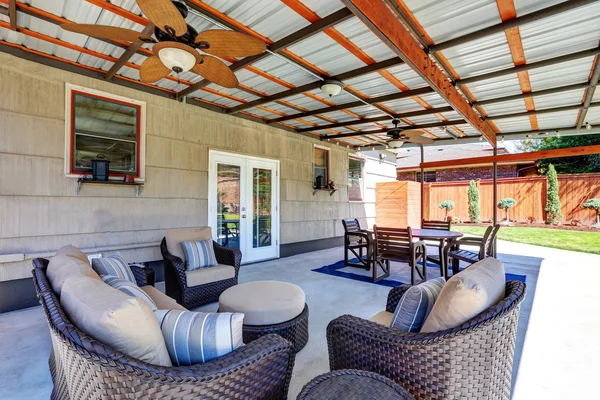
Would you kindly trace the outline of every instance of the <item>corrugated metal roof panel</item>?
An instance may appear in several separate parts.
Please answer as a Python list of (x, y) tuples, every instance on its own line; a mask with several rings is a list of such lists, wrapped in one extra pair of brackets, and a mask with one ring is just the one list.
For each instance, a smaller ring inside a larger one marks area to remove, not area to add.
[(566, 62), (541, 68), (536, 68), (529, 71), (530, 82), (533, 90), (535, 91), (578, 83), (587, 82), (592, 66), (594, 57), (589, 57), (584, 59)]
[(300, 86), (315, 81), (316, 77), (279, 57), (274, 55), (271, 55), (251, 65), (282, 80), (295, 86)]
[(441, 2), (433, 0), (405, 0), (404, 2), (435, 43), (446, 41), (497, 24), (501, 22), (497, 6), (495, 0), (450, 0)]
[(364, 23), (357, 18), (352, 18), (344, 22), (335, 26), (335, 29), (339, 31), (344, 36), (363, 51), (369, 56), (376, 61), (382, 61), (390, 58), (390, 48), (382, 42)]
[(274, 41), (278, 40), (308, 25), (310, 23), (280, 1), (275, 2), (268, 0), (205, 0), (204, 2), (239, 22)]
[(317, 14), (322, 18), (344, 7), (343, 3), (336, 1), (312, 0), (302, 0), (302, 3)]
[(522, 99), (518, 99), (516, 100), (508, 101), (500, 103), (490, 104), (483, 107), (488, 116), (493, 116), (498, 115), (509, 114), (527, 111), (524, 100)]
[(466, 85), (467, 88), (475, 98), (477, 100), (494, 99), (522, 93), (517, 74), (512, 74), (504, 76), (473, 83)]
[(578, 110), (574, 110), (570, 111), (566, 111), (547, 114), (538, 115), (537, 118), (540, 131), (541, 130), (555, 128), (571, 127), (575, 125), (577, 120)]
[(523, 131), (527, 131), (531, 130), (530, 120), (528, 116), (523, 116), (521, 117), (517, 117), (498, 120), (493, 121), (495, 125), (499, 128), (502, 133), (514, 132)]
[(403, 99), (395, 100), (382, 103), (382, 105), (390, 109), (396, 113), (402, 113), (414, 111), (423, 110), (424, 108), (412, 99), (408, 98)]
[(550, 95), (546, 95), (535, 97), (534, 100), (536, 109), (539, 110), (558, 107), (563, 106), (581, 104), (585, 90), (583, 89), (580, 89), (572, 91)]
[(528, 63), (534, 62), (596, 47), (600, 36), (600, 26), (598, 22), (600, 15), (600, 3), (594, 3), (555, 16), (538, 20), (532, 23), (519, 26), (524, 52)]
[(389, 81), (379, 74), (377, 73), (372, 73), (355, 79), (349, 80), (346, 83), (353, 88), (359, 91), (369, 97), (375, 97), (399, 92), (400, 90)]
[(361, 67), (366, 66), (363, 62), (323, 32), (322, 32), (308, 39), (294, 45), (289, 48), (290, 51), (303, 58), (310, 63), (317, 66), (325, 71), (330, 75), (334, 75)]

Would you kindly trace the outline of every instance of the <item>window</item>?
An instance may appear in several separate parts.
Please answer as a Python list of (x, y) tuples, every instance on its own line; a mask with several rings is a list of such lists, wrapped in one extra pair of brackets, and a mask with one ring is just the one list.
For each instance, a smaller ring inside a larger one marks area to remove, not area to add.
[(314, 181), (313, 183), (315, 188), (324, 188), (328, 185), (329, 181), (329, 151), (326, 149), (315, 147), (314, 150), (314, 161), (313, 168), (314, 176)]
[(110, 176), (121, 177), (127, 175), (132, 175), (142, 181), (144, 177), (144, 139), (145, 103), (87, 89), (68, 85), (67, 90), (67, 126), (66, 173), (70, 176), (78, 176), (82, 174), (91, 174), (92, 168), (92, 160), (99, 157), (103, 157), (110, 161), (109, 168)]
[(348, 197), (349, 201), (363, 201), (362, 194), (363, 172), (363, 160), (353, 157), (349, 157), (348, 174)]
[[(424, 173), (425, 181), (426, 182), (436, 182), (436, 171), (427, 171)], [(416, 178), (417, 182), (421, 182), (421, 172), (417, 172), (416, 174)]]

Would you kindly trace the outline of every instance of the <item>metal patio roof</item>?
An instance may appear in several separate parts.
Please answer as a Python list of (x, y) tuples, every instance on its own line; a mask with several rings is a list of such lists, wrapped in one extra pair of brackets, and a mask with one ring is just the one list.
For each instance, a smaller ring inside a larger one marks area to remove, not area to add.
[[(100, 40), (62, 30), (59, 25), (67, 21), (112, 25), (141, 31), (148, 23), (134, 0), (0, 0), (0, 50), (96, 76), (106, 75), (115, 82), (145, 89), (173, 98), (185, 97), (188, 103), (270, 124), (285, 129), (318, 136), (348, 146), (386, 145), (385, 129), (391, 127), (391, 114), (402, 118), (402, 127), (419, 127), (438, 144), (480, 141), (481, 133), (467, 122), (408, 65), (402, 62), (391, 49), (339, 0), (185, 0), (191, 12), (186, 21), (199, 31), (210, 29), (232, 29), (258, 37), (269, 45), (267, 54), (249, 60), (224, 59), (234, 69), (240, 83), (238, 88), (226, 89), (206, 81), (192, 73), (170, 76), (152, 85), (139, 82), (139, 67), (149, 54), (149, 45), (144, 45), (132, 56), (125, 59), (126, 44)], [(599, 132), (598, 128), (579, 130), (585, 122), (600, 125), (599, 101), (595, 88), (600, 70), (598, 63), (600, 32), (600, 0), (513, 0), (449, 0), (445, 1), (381, 0), (394, 12), (394, 16), (417, 40), (460, 92), (498, 136), (510, 139), (557, 131), (575, 134)], [(321, 80), (331, 76), (341, 77), (347, 89), (335, 97), (326, 98), (317, 86)], [(16, 8), (16, 31), (11, 30), (10, 8)]]

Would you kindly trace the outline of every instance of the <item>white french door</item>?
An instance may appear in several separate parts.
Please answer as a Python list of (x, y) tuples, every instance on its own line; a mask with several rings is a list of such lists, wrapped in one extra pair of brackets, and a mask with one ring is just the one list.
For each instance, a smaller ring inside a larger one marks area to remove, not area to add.
[(223, 246), (242, 250), (242, 263), (252, 262), (279, 257), (279, 161), (258, 158), (215, 151), (209, 151), (209, 224), (212, 229), (214, 240)]

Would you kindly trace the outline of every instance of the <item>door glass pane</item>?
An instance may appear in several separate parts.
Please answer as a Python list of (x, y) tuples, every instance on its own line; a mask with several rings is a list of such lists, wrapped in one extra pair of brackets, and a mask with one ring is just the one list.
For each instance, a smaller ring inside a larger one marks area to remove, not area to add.
[(241, 167), (236, 165), (217, 164), (217, 241), (221, 246), (240, 249), (240, 179)]
[(272, 203), (271, 195), (272, 179), (272, 175), (271, 170), (254, 168), (253, 171), (253, 203), (252, 207), (253, 211), (253, 248), (266, 247), (271, 246), (271, 225)]

